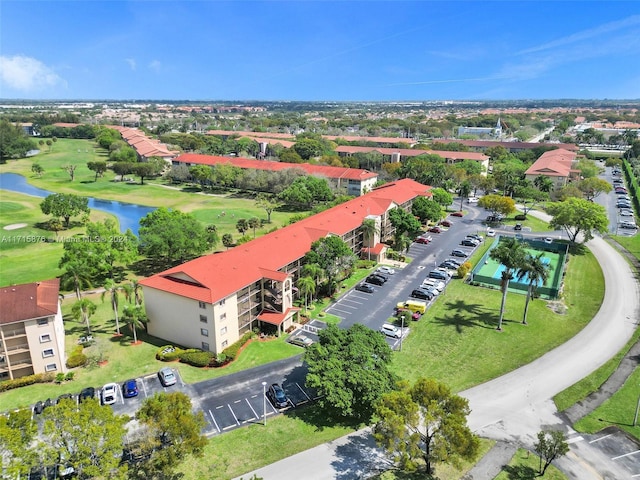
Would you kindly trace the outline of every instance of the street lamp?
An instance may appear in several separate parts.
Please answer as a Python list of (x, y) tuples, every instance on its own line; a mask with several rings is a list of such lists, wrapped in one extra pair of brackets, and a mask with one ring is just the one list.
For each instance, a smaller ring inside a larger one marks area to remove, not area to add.
[(267, 421), (266, 414), (266, 388), (267, 382), (263, 381), (262, 383), (263, 389), (263, 423), (265, 427), (266, 425), (266, 419)]

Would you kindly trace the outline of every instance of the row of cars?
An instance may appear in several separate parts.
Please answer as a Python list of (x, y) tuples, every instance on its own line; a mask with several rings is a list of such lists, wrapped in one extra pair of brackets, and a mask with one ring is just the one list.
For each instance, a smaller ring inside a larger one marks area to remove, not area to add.
[[(81, 390), (77, 397), (71, 394), (61, 394), (54, 403), (49, 397), (46, 401), (37, 401), (32, 410), (36, 414), (40, 414), (47, 408), (57, 404), (66, 399), (80, 403), (89, 399), (99, 399), (102, 405), (111, 405), (116, 403), (118, 399), (118, 393), (120, 390), (123, 398), (132, 398), (138, 396), (139, 393), (136, 379), (129, 379), (120, 386), (115, 383), (107, 383), (97, 391), (94, 387), (87, 387)], [(158, 377), (162, 385), (165, 387), (173, 385), (177, 383), (177, 377), (171, 368), (165, 367), (158, 372)]]
[(620, 228), (631, 229), (637, 229), (638, 227), (633, 219), (634, 213), (630, 198), (621, 178), (620, 179), (621, 173), (619, 170), (613, 170), (614, 177), (613, 182), (613, 186), (616, 196), (616, 206), (619, 210), (619, 217), (626, 217), (618, 223)]

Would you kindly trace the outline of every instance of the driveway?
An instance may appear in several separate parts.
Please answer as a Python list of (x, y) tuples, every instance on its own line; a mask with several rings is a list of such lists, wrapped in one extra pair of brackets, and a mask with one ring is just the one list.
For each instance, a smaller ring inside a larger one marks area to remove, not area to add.
[[(637, 326), (640, 315), (640, 289), (629, 265), (614, 249), (601, 238), (597, 237), (589, 242), (589, 246), (601, 265), (607, 288), (602, 306), (591, 322), (575, 337), (531, 363), (499, 378), (460, 393), (469, 400), (472, 411), (469, 417), (469, 425), (478, 435), (532, 447), (537, 432), (544, 428), (559, 428), (567, 430), (551, 399), (556, 394), (588, 375), (616, 354), (626, 343)], [(357, 478), (364, 472), (375, 470), (380, 458), (377, 450), (372, 450), (364, 458), (348, 452), (341, 452), (341, 447), (352, 438), (365, 442), (370, 436), (368, 428), (350, 436), (322, 445), (262, 468), (244, 476), (249, 477), (254, 473), (265, 479), (297, 480), (301, 471), (309, 472), (309, 479)], [(608, 456), (598, 449), (598, 442), (575, 440), (579, 435), (573, 433), (570, 453), (559, 462), (569, 477), (577, 480), (630, 478), (639, 472), (629, 471), (619, 459), (632, 456), (621, 450), (620, 455)], [(347, 464), (353, 475), (345, 477), (343, 469)]]

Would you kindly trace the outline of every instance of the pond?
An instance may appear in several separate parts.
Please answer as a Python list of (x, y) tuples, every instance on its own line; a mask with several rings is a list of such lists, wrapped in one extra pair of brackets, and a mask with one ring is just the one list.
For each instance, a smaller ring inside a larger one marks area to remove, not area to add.
[[(92, 209), (104, 211), (117, 217), (122, 233), (129, 229), (137, 236), (138, 234), (139, 220), (156, 209), (154, 207), (150, 207), (115, 201), (97, 199), (89, 197), (88, 206)], [(6, 190), (42, 198), (46, 197), (53, 193), (46, 190), (35, 187), (29, 184), (24, 176), (13, 173), (0, 173), (0, 190)]]

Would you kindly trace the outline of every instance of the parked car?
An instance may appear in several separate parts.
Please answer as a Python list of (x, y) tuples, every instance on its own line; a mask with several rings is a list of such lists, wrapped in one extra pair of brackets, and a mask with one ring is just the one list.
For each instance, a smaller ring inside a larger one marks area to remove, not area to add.
[(626, 195), (628, 193), (626, 189), (616, 189), (615, 194), (618, 195)]
[(636, 224), (634, 222), (626, 221), (622, 221), (624, 222), (620, 222), (619, 227), (625, 229), (636, 229), (638, 228)]
[(481, 242), (485, 239), (484, 238), (482, 235), (478, 234), (469, 234), (471, 235), (467, 235), (466, 238), (470, 238), (476, 240), (477, 242)]
[(402, 334), (401, 330), (397, 327), (393, 325), (385, 323), (380, 328), (380, 332), (384, 334), (385, 335), (395, 338), (400, 338)]
[(366, 283), (370, 283), (371, 284), (380, 286), (384, 285), (384, 284), (386, 280), (381, 277), (374, 275), (369, 275), (365, 280)]
[(478, 241), (471, 238), (466, 238), (461, 241), (461, 245), (466, 246), (472, 247), (476, 247), (480, 244), (479, 243)]
[(158, 372), (158, 376), (161, 383), (164, 387), (170, 386), (176, 384), (177, 378), (173, 370), (168, 367), (164, 367)]
[(632, 210), (628, 209), (623, 209), (620, 211), (620, 215), (623, 216), (633, 216), (634, 214), (634, 212)]
[(440, 271), (447, 275), (447, 278), (450, 278), (452, 275), (451, 270), (456, 270), (454, 269), (450, 269), (442, 267), (438, 267), (434, 270), (436, 271)]
[(445, 227), (451, 227), (453, 223), (447, 220), (441, 220), (439, 223), (439, 225), (441, 225)]
[(134, 397), (138, 395), (138, 390), (137, 383), (135, 379), (130, 379), (123, 383), (122, 388), (123, 397), (126, 398), (130, 398)]
[(434, 233), (442, 233), (443, 231), (444, 230), (440, 227), (438, 226), (434, 226), (428, 229), (430, 230), (427, 231)]
[(375, 290), (374, 287), (366, 283), (361, 283), (357, 285), (356, 284), (355, 290), (367, 293), (374, 293)]
[(432, 300), (434, 296), (433, 293), (430, 292), (425, 289), (419, 288), (413, 290), (412, 291), (410, 295), (412, 298), (416, 298), (426, 300)]
[(448, 258), (444, 260), (446, 261), (445, 262), (453, 263), (456, 267), (456, 268), (462, 265), (465, 262), (455, 258)]
[(423, 282), (421, 286), (421, 288), (434, 288), (441, 292), (445, 289), (446, 286), (445, 283), (439, 280), (432, 278), (426, 278)]
[(468, 203), (478, 203), (479, 199), (476, 197), (469, 197), (468, 199)]
[(431, 237), (426, 237), (420, 236), (415, 239), (415, 243), (422, 244), (429, 244), (431, 240)]
[(79, 395), (78, 396), (78, 402), (80, 403), (88, 399), (92, 399), (95, 398), (95, 388), (91, 387), (87, 387), (87, 388), (82, 389)]
[(412, 320), (417, 321), (423, 316), (418, 312), (414, 312), (408, 309), (402, 308), (396, 308), (396, 317), (397, 317), (404, 312), (406, 312), (410, 314)]
[(523, 230), (522, 229), (522, 224), (520, 223), (516, 223), (514, 227), (514, 230), (519, 231)]
[(379, 266), (376, 271), (377, 272), (381, 272), (388, 275), (393, 275), (396, 273), (394, 269), (388, 266)]
[(267, 396), (273, 405), (277, 408), (285, 408), (289, 406), (289, 401), (284, 391), (281, 386), (277, 383), (273, 383), (268, 389)]
[(371, 275), (377, 276), (382, 278), (385, 282), (389, 280), (390, 279), (390, 275), (386, 273), (376, 270)]
[(429, 272), (428, 277), (433, 278), (441, 280), (445, 280), (445, 281), (449, 279), (449, 276), (445, 273), (441, 271), (437, 270), (432, 270), (434, 271)]
[(459, 265), (456, 264), (452, 262), (448, 261), (445, 260), (439, 264), (439, 267), (451, 270), (457, 270), (459, 266)]
[(465, 214), (461, 211), (457, 211), (452, 213), (449, 215), (456, 217), (463, 217), (464, 215)]
[(449, 254), (455, 257), (465, 258), (469, 255), (463, 250), (459, 249), (455, 249)]
[(550, 237), (545, 237), (544, 239), (544, 243), (548, 244), (552, 244), (553, 243), (553, 239)]
[(312, 339), (304, 335), (298, 335), (289, 339), (289, 343), (293, 345), (299, 346), (305, 348), (313, 344), (314, 343)]
[(41, 414), (44, 410), (44, 403), (41, 401), (37, 401), (33, 408), (33, 413), (37, 415)]
[(114, 383), (108, 383), (103, 386), (101, 392), (101, 399), (103, 405), (108, 405), (116, 403), (117, 399), (117, 392), (118, 386)]
[(489, 228), (486, 233), (487, 235), (487, 237), (495, 237), (496, 233), (497, 232), (493, 229)]
[(59, 396), (58, 397), (56, 401), (56, 405), (58, 404), (62, 401), (67, 400), (73, 401), (75, 400), (73, 395), (68, 393), (66, 394), (62, 394)]

